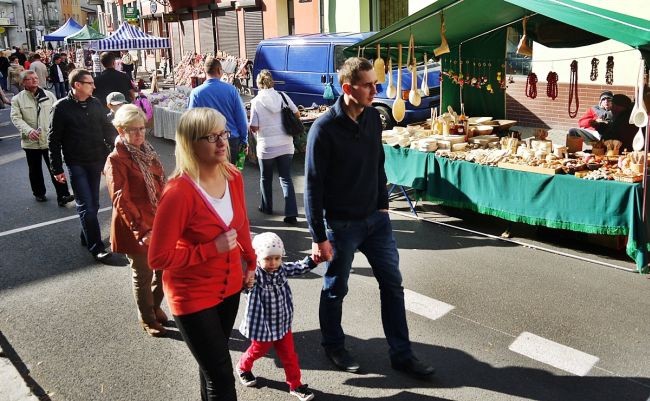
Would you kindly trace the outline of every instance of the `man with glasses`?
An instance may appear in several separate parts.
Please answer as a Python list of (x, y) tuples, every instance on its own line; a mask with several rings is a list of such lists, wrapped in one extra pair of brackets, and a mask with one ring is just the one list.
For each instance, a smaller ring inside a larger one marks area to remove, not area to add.
[(237, 156), (241, 148), (247, 149), (248, 143), (248, 127), (246, 114), (243, 103), (237, 90), (233, 85), (220, 81), (223, 73), (220, 61), (216, 58), (211, 56), (204, 61), (204, 69), (208, 78), (203, 84), (193, 89), (190, 94), (189, 104), (189, 108), (200, 107), (208, 107), (216, 110), (223, 114), (227, 122), (226, 126), (230, 133), (229, 145), (230, 149), (230, 162), (234, 164), (237, 160)]
[(76, 204), (82, 228), (80, 239), (82, 245), (86, 246), (96, 260), (102, 262), (108, 261), (111, 255), (102, 240), (97, 214), (99, 207), (99, 190), (101, 175), (108, 154), (118, 133), (107, 118), (106, 108), (92, 95), (95, 87), (93, 78), (89, 70), (75, 69), (69, 75), (71, 90), (67, 97), (59, 100), (52, 109), (52, 117), (48, 137), (52, 170), (57, 181), (62, 183), (66, 181), (63, 165), (63, 160), (66, 163), (72, 187), (75, 194)]
[(57, 196), (58, 205), (62, 207), (74, 200), (65, 182), (61, 183), (56, 180), (51, 172), (48, 151), (47, 131), (50, 125), (51, 115), (51, 110), (57, 99), (51, 92), (43, 90), (39, 85), (39, 78), (35, 71), (28, 70), (21, 72), (21, 81), (24, 89), (12, 98), (11, 119), (21, 135), (21, 147), (25, 150), (28, 167), (31, 190), (37, 202), (46, 202), (46, 188), (42, 168), (42, 160), (44, 159), (52, 182), (55, 188)]
[(323, 346), (328, 357), (339, 369), (355, 373), (361, 368), (345, 347), (345, 335), (341, 325), (343, 300), (348, 291), (348, 280), (355, 252), (359, 250), (365, 255), (379, 284), (382, 324), (389, 347), (391, 367), (417, 378), (425, 378), (435, 373), (433, 368), (421, 362), (413, 355), (406, 318), (402, 278), (399, 268), (399, 257), (388, 212), (387, 178), (384, 169), (384, 154), (381, 141), (382, 123), (378, 112), (372, 105), (376, 90), (377, 79), (371, 63), (363, 58), (348, 58), (342, 66), (338, 74), (343, 94), (329, 111), (315, 121), (310, 130), (307, 141), (305, 171), (306, 183), (304, 197), (305, 211), (313, 241), (312, 253), (316, 261), (327, 262), (320, 299), (319, 316)]

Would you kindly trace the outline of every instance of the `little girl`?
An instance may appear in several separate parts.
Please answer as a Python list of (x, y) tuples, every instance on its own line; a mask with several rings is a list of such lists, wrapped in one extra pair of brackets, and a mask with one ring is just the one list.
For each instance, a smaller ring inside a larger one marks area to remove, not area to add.
[(257, 256), (257, 267), (254, 281), (245, 283), (250, 290), (246, 297), (246, 312), (239, 329), (242, 334), (251, 340), (251, 344), (241, 358), (237, 366), (237, 372), (243, 386), (251, 387), (256, 384), (256, 378), (252, 372), (254, 362), (268, 353), (271, 347), (275, 347), (276, 352), (284, 367), (287, 382), (290, 388), (290, 393), (302, 401), (313, 400), (314, 394), (301, 381), (301, 374), (291, 330), (293, 311), (292, 295), (288, 282), (288, 276), (304, 274), (316, 267), (316, 263), (309, 257), (297, 262), (282, 262), (284, 248), (282, 240), (275, 233), (267, 232), (254, 237), (252, 244)]

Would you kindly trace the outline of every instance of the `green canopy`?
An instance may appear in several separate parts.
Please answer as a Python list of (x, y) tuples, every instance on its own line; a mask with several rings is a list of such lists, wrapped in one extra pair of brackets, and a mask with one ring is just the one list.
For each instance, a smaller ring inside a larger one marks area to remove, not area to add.
[(81, 30), (74, 34), (65, 37), (65, 43), (82, 42), (94, 41), (104, 39), (105, 35), (102, 34), (90, 26), (86, 24)]
[[(522, 18), (529, 17), (525, 36), (548, 47), (561, 48), (582, 46), (613, 39), (640, 50), (645, 58), (650, 52), (650, 21), (584, 4), (573, 0), (439, 0), (414, 14), (395, 23), (345, 50), (350, 55), (356, 55), (359, 48), (363, 49), (367, 58), (374, 58), (377, 44), (381, 45), (383, 56), (390, 55), (395, 61), (397, 44), (403, 44), (405, 53), (411, 33), (414, 37), (418, 61), (424, 51), (430, 55), (441, 43), (441, 20), (444, 15), (447, 39), (450, 51), (440, 59), (443, 71), (475, 76), (486, 76), (493, 92), (473, 88), (469, 85), (460, 86), (449, 74), (444, 74), (441, 86), (441, 106), (444, 111), (449, 104), (459, 111), (461, 102), (465, 104), (466, 113), (470, 115), (490, 115), (496, 118), (505, 118), (505, 93), (503, 80), (505, 76), (506, 52), (506, 28), (510, 26), (522, 30)], [(480, 66), (487, 62), (488, 67), (475, 68), (475, 64)]]

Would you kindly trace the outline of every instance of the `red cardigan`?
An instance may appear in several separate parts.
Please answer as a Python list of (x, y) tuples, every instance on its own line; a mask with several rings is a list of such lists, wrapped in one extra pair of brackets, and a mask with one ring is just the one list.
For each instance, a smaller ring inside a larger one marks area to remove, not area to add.
[[(156, 212), (148, 258), (151, 269), (164, 269), (163, 280), (164, 290), (172, 313), (177, 316), (197, 312), (217, 305), (225, 298), (238, 293), (243, 287), (242, 257), (247, 263), (247, 270), (254, 271), (256, 267), (256, 257), (252, 247), (249, 221), (247, 216), (242, 177), (238, 171), (233, 171), (233, 177), (229, 182), (233, 211), (233, 221), (227, 226), (195, 186), (189, 177), (184, 176), (171, 180), (166, 186)], [(237, 231), (237, 239), (239, 246), (230, 251), (223, 253), (217, 251), (214, 239), (232, 228)]]

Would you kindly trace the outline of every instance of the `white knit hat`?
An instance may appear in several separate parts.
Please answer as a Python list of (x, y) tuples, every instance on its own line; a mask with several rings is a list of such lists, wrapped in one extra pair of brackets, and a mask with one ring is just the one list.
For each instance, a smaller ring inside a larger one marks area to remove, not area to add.
[(252, 243), (254, 249), (258, 258), (263, 258), (269, 256), (284, 256), (284, 246), (282, 241), (278, 235), (274, 233), (270, 232), (266, 232), (257, 235), (253, 238)]

